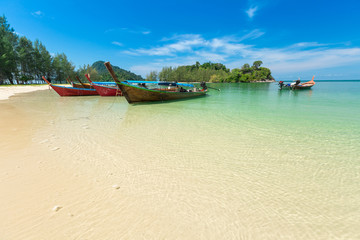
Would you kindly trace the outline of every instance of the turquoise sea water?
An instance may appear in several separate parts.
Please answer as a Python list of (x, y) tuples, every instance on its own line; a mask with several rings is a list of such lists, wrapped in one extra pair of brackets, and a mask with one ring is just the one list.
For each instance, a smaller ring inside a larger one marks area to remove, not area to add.
[[(196, 231), (202, 239), (236, 238), (251, 239), (359, 239), (360, 198), (360, 82), (318, 82), (312, 90), (296, 91), (279, 91), (276, 83), (224, 84), (209, 85), (222, 91), (210, 90), (208, 96), (189, 100), (171, 102), (129, 105), (124, 98), (88, 97), (61, 98), (52, 91), (42, 91), (12, 98), (20, 105), (25, 106), (29, 114), (38, 114), (44, 123), (44, 129), (39, 130), (34, 137), (36, 142), (46, 138), (52, 138), (56, 146), (81, 164), (92, 165), (99, 175), (113, 174), (119, 177), (125, 186), (131, 186), (128, 191), (137, 199), (133, 204), (142, 204), (163, 217), (144, 227), (138, 222), (132, 223), (141, 228), (151, 229), (166, 224), (166, 231), (152, 235), (152, 237), (170, 237), (172, 232), (190, 231), (189, 235), (183, 235), (191, 238)], [(130, 237), (138, 236), (134, 233)]]

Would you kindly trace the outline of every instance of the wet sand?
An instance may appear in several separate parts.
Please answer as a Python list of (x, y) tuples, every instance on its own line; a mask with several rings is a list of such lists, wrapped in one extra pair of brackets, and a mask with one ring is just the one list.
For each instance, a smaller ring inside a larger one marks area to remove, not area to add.
[[(55, 142), (62, 142), (66, 147), (66, 139), (58, 136), (50, 131), (55, 129), (53, 119), (45, 119), (50, 115), (32, 110), (27, 110), (34, 102), (29, 102), (36, 90), (48, 89), (46, 85), (37, 87), (8, 87), (0, 90), (1, 99), (11, 98), (0, 102), (0, 147), (1, 151), (0, 172), (0, 216), (2, 220), (0, 226), (0, 239), (6, 240), (25, 239), (117, 239), (117, 236), (126, 236), (130, 220), (112, 210), (122, 204), (126, 197), (121, 191), (119, 181), (114, 179), (106, 179), (113, 174), (98, 175), (94, 166), (85, 164), (80, 165), (78, 161), (84, 161), (77, 156), (72, 156), (63, 146), (59, 147)], [(131, 212), (136, 216), (143, 214), (140, 208), (133, 208), (129, 205), (126, 210)], [(42, 126), (46, 126), (45, 132), (41, 132)], [(52, 99), (59, 96), (51, 95)], [(14, 95), (26, 92), (26, 94)]]
[(25, 86), (17, 85), (15, 86), (0, 86), (0, 100), (4, 100), (16, 94), (23, 93), (31, 92), (39, 90), (44, 90), (49, 88), (49, 86), (47, 85), (42, 85), (36, 86), (30, 85), (32, 86)]

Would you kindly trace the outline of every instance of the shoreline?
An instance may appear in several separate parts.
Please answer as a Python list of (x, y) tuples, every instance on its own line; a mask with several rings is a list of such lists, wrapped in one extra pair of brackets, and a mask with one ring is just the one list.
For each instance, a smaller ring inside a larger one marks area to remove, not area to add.
[(7, 86), (9, 85), (4, 86), (0, 86), (0, 101), (9, 99), (10, 97), (16, 94), (22, 93), (26, 93), (41, 90), (46, 90), (50, 87), (46, 84), (47, 85), (43, 84), (45, 85), (40, 85), (36, 86), (32, 85), (19, 85)]

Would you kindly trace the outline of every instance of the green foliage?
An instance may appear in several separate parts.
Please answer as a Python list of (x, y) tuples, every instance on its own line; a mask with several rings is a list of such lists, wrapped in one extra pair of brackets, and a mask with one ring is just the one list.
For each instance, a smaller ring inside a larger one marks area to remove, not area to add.
[(255, 61), (253, 64), (253, 68), (258, 69), (259, 69), (259, 67), (264, 63), (261, 61)]
[(56, 54), (54, 58), (53, 57), (52, 68), (54, 69), (55, 73), (55, 79), (56, 81), (65, 83), (66, 81), (66, 79), (69, 75), (73, 80), (75, 77), (75, 70), (74, 72), (75, 67), (73, 66), (71, 62), (68, 61), (67, 56), (63, 53), (59, 54)]
[[(99, 76), (99, 81), (105, 81), (112, 82), (113, 80), (109, 73), (104, 64), (106, 62), (102, 61), (96, 61), (98, 62), (94, 62), (91, 67), (96, 70), (100, 77)], [(145, 80), (139, 75), (137, 75), (129, 71), (123, 69), (117, 66), (112, 66), (113, 69), (119, 80)]]
[(7, 22), (5, 15), (0, 18), (0, 85), (6, 80), (9, 80), (11, 84), (14, 84), (14, 79), (16, 79), (18, 83), (25, 83), (30, 80), (39, 79), (44, 76), (49, 80), (54, 79), (65, 83), (65, 77), (69, 75), (74, 75), (74, 67), (70, 61), (69, 61), (64, 53), (58, 54), (53, 58), (42, 43), (38, 39), (33, 43), (23, 35), (20, 39)]
[(22, 82), (26, 82), (27, 80), (31, 80), (34, 78), (32, 77), (35, 73), (35, 54), (33, 46), (31, 41), (25, 37), (24, 36), (19, 39), (19, 43), (17, 47), (19, 65), (20, 67), (20, 78), (18, 78), (18, 81)]
[(158, 76), (160, 81), (176, 81), (174, 80), (173, 79), (173, 68), (171, 67), (164, 67), (161, 72), (160, 72)]
[(14, 77), (18, 74), (17, 65), (17, 57), (16, 48), (18, 41), (18, 36), (14, 33), (14, 29), (8, 24), (5, 15), (0, 18), (0, 85), (4, 79), (8, 79), (12, 84)]
[(146, 77), (146, 81), (157, 81), (158, 77), (158, 73), (155, 71), (151, 71)]
[(47, 50), (45, 46), (38, 40), (35, 40), (34, 44), (35, 60), (35, 69), (37, 78), (41, 79), (41, 76), (45, 76), (49, 81), (54, 70), (52, 67), (52, 60), (53, 60), (50, 54)]
[(258, 81), (273, 80), (273, 77), (271, 76), (271, 72), (268, 68), (260, 67), (262, 65), (262, 61), (254, 61), (252, 68), (249, 64), (245, 64), (240, 68), (235, 68), (230, 71), (226, 66), (220, 63), (215, 63), (207, 62), (201, 65), (198, 61), (195, 65), (180, 66), (175, 68), (169, 67), (164, 67), (159, 74), (159, 79), (162, 81), (194, 82), (203, 82), (201, 81), (210, 82), (247, 82)]
[[(84, 66), (79, 68), (77, 71), (77, 75), (81, 78), (85, 78), (85, 74), (89, 74), (90, 75), (90, 79), (95, 82), (101, 81), (101, 77), (98, 73), (97, 70), (88, 64), (89, 65), (84, 65)], [(86, 79), (85, 83), (87, 81)]]

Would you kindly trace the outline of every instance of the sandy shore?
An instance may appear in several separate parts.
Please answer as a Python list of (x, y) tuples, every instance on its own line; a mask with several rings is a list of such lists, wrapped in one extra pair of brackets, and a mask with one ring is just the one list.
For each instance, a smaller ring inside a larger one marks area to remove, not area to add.
[[(43, 240), (86, 239), (90, 240), (115, 239), (332, 239), (360, 239), (358, 228), (359, 204), (359, 172), (357, 157), (359, 146), (357, 117), (353, 122), (355, 134), (346, 131), (338, 138), (332, 138), (334, 130), (327, 134), (327, 122), (317, 125), (316, 132), (320, 137), (312, 138), (306, 133), (300, 138), (306, 127), (283, 129), (284, 121), (276, 127), (277, 117), (266, 123), (261, 119), (257, 121), (259, 109), (255, 103), (255, 110), (244, 114), (223, 109), (216, 114), (211, 110), (223, 108), (208, 97), (205, 112), (202, 101), (130, 106), (124, 98), (104, 98), (96, 96), (60, 98), (53, 90), (20, 94), (0, 102), (0, 234), (0, 240)], [(0, 93), (47, 89), (47, 85), (36, 87), (0, 87)], [(254, 100), (252, 93), (242, 107)], [(308, 146), (310, 140), (314, 145), (310, 149), (301, 146)], [(273, 99), (279, 99), (276, 91)], [(295, 142), (300, 148), (292, 148)], [(218, 100), (224, 99), (220, 94)]]
[(15, 86), (0, 86), (0, 100), (3, 100), (8, 99), (15, 94), (24, 93), (40, 90), (45, 90), (49, 88), (49, 86), (48, 85), (44, 85), (32, 86), (34, 85), (28, 86), (21, 86), (17, 85)]

